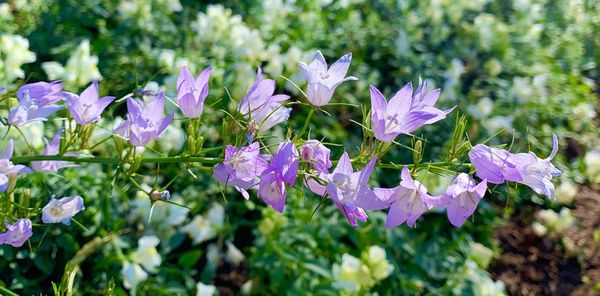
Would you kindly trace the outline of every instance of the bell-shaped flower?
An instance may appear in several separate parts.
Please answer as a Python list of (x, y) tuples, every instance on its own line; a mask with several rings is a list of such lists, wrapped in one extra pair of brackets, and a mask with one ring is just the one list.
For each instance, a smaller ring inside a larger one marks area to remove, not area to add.
[(374, 191), (376, 198), (367, 199), (365, 198), (359, 200), (358, 205), (368, 210), (377, 210), (389, 207), (389, 210), (386, 222), (384, 227), (391, 228), (404, 223), (412, 228), (419, 217), (433, 206), (432, 202), (435, 198), (427, 194), (427, 188), (422, 184), (412, 178), (410, 172), (407, 167), (404, 167), (401, 173), (401, 180), (400, 185), (394, 188), (375, 188)]
[(22, 165), (15, 165), (9, 160), (12, 158), (14, 147), (14, 143), (12, 139), (8, 141), (8, 145), (6, 149), (0, 157), (0, 192), (4, 192), (10, 187), (14, 186), (14, 182), (16, 181), (16, 175), (21, 174), (32, 173), (33, 171), (27, 167)]
[(102, 98), (99, 98), (99, 90), (98, 81), (94, 81), (91, 85), (84, 90), (80, 95), (70, 93), (66, 93), (66, 102), (71, 115), (77, 124), (86, 125), (99, 121), (101, 119), (101, 115), (105, 109), (116, 97), (110, 96), (106, 96)]
[(526, 153), (518, 153), (513, 156), (514, 163), (516, 164), (516, 169), (521, 175), (522, 179), (517, 182), (529, 186), (535, 192), (538, 194), (542, 194), (553, 200), (555, 189), (551, 179), (561, 175), (561, 171), (556, 168), (551, 162), (558, 152), (558, 139), (556, 135), (553, 135), (553, 148), (548, 158), (542, 159), (532, 152)]
[(143, 270), (139, 264), (129, 262), (125, 262), (121, 271), (121, 274), (123, 278), (123, 286), (127, 289), (131, 290), (131, 294), (134, 295), (137, 287), (140, 283), (144, 281), (148, 278), (148, 274)]
[(225, 150), (224, 162), (216, 165), (213, 171), (213, 175), (217, 181), (222, 184), (234, 186), (247, 200), (250, 196), (246, 190), (254, 187), (259, 184), (260, 176), (267, 167), (267, 163), (260, 154), (260, 147), (258, 141), (247, 146), (240, 148), (228, 145)]
[(302, 160), (312, 164), (318, 173), (328, 173), (329, 168), (331, 168), (332, 164), (330, 160), (330, 149), (329, 149), (319, 141), (313, 139), (305, 142), (300, 148), (300, 153)]
[(311, 63), (308, 65), (300, 61), (299, 66), (308, 84), (306, 92), (307, 97), (310, 103), (315, 106), (323, 106), (329, 103), (336, 88), (343, 82), (353, 80), (359, 80), (354, 76), (345, 77), (351, 61), (352, 54), (348, 53), (342, 57), (328, 68), (328, 66), (321, 52), (317, 51)]
[(413, 96), (413, 90), (412, 83), (408, 83), (401, 89), (387, 102), (382, 93), (372, 85), (370, 87), (372, 111), (371, 112), (371, 124), (375, 137), (382, 142), (391, 142), (400, 134), (409, 134), (423, 125), (434, 123), (445, 118), (454, 108), (443, 111), (434, 106), (438, 99), (440, 94), (440, 89), (427, 92), (427, 81), (418, 86)]
[(256, 80), (248, 92), (240, 102), (238, 106), (239, 112), (246, 117), (249, 121), (254, 122), (259, 125), (259, 131), (263, 132), (280, 123), (288, 120), (291, 109), (283, 106), (281, 102), (288, 100), (290, 96), (281, 94), (274, 95), (275, 87), (275, 81), (270, 79), (262, 79), (262, 71), (259, 66), (257, 74)]
[(10, 110), (8, 117), (8, 122), (10, 125), (21, 126), (34, 121), (45, 121), (53, 113), (63, 108), (62, 106), (53, 104), (63, 99), (66, 95), (62, 92), (63, 84), (58, 81), (49, 83), (45, 82), (38, 82), (24, 85), (17, 90), (17, 97), (19, 101), (18, 106)]
[(164, 117), (164, 95), (161, 91), (154, 99), (145, 106), (142, 101), (130, 98), (127, 101), (127, 107), (128, 111), (127, 118), (114, 132), (129, 140), (134, 146), (139, 147), (145, 146), (150, 141), (159, 137), (159, 136), (173, 120), (173, 114)]
[(472, 148), (468, 154), (470, 160), (476, 171), (476, 175), (481, 179), (485, 179), (488, 183), (501, 184), (507, 181), (512, 181), (517, 182), (522, 180), (521, 174), (517, 168), (517, 164), (513, 154), (504, 149), (498, 149), (489, 147), (483, 144), (478, 144)]
[(42, 221), (47, 224), (54, 223), (62, 223), (66, 225), (71, 225), (71, 218), (79, 212), (85, 209), (84, 204), (83, 198), (79, 196), (72, 196), (70, 197), (64, 197), (60, 199), (55, 199), (53, 196), (50, 201), (47, 205), (43, 207), (42, 212)]
[(485, 179), (477, 185), (476, 181), (467, 174), (461, 172), (454, 180), (437, 202), (433, 202), (434, 206), (443, 206), (447, 207), (447, 215), (450, 223), (456, 227), (462, 226), (468, 217), (470, 217), (475, 211), (479, 202), (484, 196), (487, 189), (487, 183)]
[[(43, 161), (32, 161), (31, 166), (34, 171), (41, 172), (56, 172), (60, 169), (70, 167), (77, 167), (77, 165), (64, 161), (50, 161), (47, 160)], [(51, 142), (44, 138), (46, 145), (41, 155), (58, 155), (60, 148), (60, 144), (62, 139), (62, 135), (63, 129), (59, 129), (55, 135)], [(77, 153), (65, 153), (66, 156), (77, 156)]]
[(12, 225), (6, 222), (5, 223), (6, 231), (0, 234), (0, 244), (6, 244), (10, 245), (14, 247), (21, 247), (32, 235), (32, 224), (30, 220), (22, 218), (18, 220)]
[(193, 118), (197, 118), (202, 114), (205, 100), (209, 91), (209, 84), (208, 84), (212, 70), (212, 67), (208, 67), (201, 72), (199, 76), (195, 79), (189, 69), (185, 66), (183, 66), (179, 74), (177, 84), (177, 102), (181, 111), (185, 117), (193, 119)]
[(263, 171), (258, 189), (258, 194), (266, 203), (270, 205), (277, 211), (281, 213), (283, 212), (285, 206), (286, 194), (287, 194), (286, 185), (293, 186), (296, 178), (299, 164), (299, 159), (298, 152), (294, 145), (291, 141), (288, 140), (281, 143), (280, 144), (277, 151), (272, 158), (267, 168)]
[(137, 250), (132, 253), (132, 259), (143, 266), (145, 270), (151, 273), (155, 272), (157, 267), (162, 263), (162, 259), (156, 248), (161, 241), (155, 236), (150, 235), (141, 237), (138, 241), (138, 246)]
[(365, 212), (361, 207), (357, 205), (357, 202), (363, 199), (376, 199), (374, 192), (368, 186), (368, 182), (376, 162), (376, 157), (373, 157), (361, 171), (354, 172), (348, 154), (344, 152), (332, 174), (321, 174), (320, 178), (327, 181), (327, 185), (325, 193), (328, 194), (340, 211), (354, 227), (358, 226), (357, 220), (364, 222), (368, 219)]

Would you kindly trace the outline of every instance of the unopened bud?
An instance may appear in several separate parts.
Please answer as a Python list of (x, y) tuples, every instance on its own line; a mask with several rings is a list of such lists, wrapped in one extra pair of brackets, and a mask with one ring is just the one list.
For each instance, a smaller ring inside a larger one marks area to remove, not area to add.
[(420, 162), (422, 159), (422, 155), (423, 145), (421, 140), (419, 140), (415, 142), (413, 149), (413, 161), (415, 164), (420, 163)]
[(168, 201), (170, 198), (170, 192), (167, 190), (163, 190), (165, 191), (152, 191), (151, 195), (150, 193), (150, 198), (152, 202), (155, 202), (160, 200), (164, 201)]

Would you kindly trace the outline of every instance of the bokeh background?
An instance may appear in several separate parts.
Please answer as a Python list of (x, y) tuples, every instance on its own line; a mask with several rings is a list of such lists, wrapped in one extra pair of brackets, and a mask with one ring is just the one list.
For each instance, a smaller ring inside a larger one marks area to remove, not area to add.
[[(369, 83), (390, 95), (410, 80), (415, 84), (420, 77), (442, 90), (441, 107), (460, 106), (445, 120), (417, 131), (426, 140), (424, 161), (442, 161), (459, 114), (468, 120), (467, 134), (473, 143), (509, 144), (511, 151), (533, 151), (544, 158), (550, 152), (552, 132), (560, 136), (560, 152), (555, 161), (564, 174), (556, 180), (557, 202), (551, 202), (524, 187), (498, 186), (481, 204), (475, 215), (462, 228), (452, 228), (442, 212), (427, 213), (413, 230), (404, 225), (389, 230), (383, 229), (384, 213), (371, 213), (369, 222), (354, 230), (332, 205), (301, 189), (293, 191), (281, 216), (255, 197), (246, 202), (235, 190), (226, 190), (226, 201), (209, 173), (194, 171), (178, 166), (147, 166), (143, 186), (153, 186), (158, 169), (162, 185), (174, 179), (170, 190), (174, 201), (190, 206), (191, 210), (165, 203), (156, 203), (149, 222), (151, 201), (124, 180), (114, 179), (114, 168), (87, 164), (52, 175), (34, 174), (23, 179), (18, 190), (35, 204), (43, 205), (51, 195), (82, 194), (87, 208), (77, 219), (85, 226), (35, 228), (30, 247), (0, 246), (0, 284), (22, 295), (60, 294), (55, 287), (72, 284), (76, 295), (210, 295), (214, 290), (221, 295), (247, 294), (260, 295), (414, 295), (592, 295), (600, 292), (600, 146), (598, 108), (600, 45), (600, 1), (533, 0), (493, 1), (489, 0), (375, 1), (351, 0), (256, 1), (118, 0), (10, 0), (0, 4), (0, 85), (13, 91), (27, 81), (62, 80), (67, 91), (79, 92), (93, 80), (100, 80), (101, 94), (119, 97), (159, 90), (174, 98), (177, 74), (184, 64), (195, 73), (208, 66), (214, 67), (207, 104), (212, 107), (203, 116), (207, 147), (222, 145), (222, 110), (234, 107), (226, 91), (239, 101), (253, 81), (258, 66), (278, 83), (278, 90), (302, 101), (301, 93), (281, 75), (304, 88), (297, 62), (309, 62), (317, 49), (331, 62), (347, 52), (354, 54), (349, 72), (360, 81), (342, 84), (332, 102), (369, 106)], [(356, 154), (362, 142), (361, 122), (363, 109), (348, 104), (325, 107), (332, 117), (320, 112), (311, 122), (311, 133), (332, 143), (333, 156), (336, 160), (344, 149)], [(175, 122), (151, 148), (171, 156), (182, 150), (185, 140), (181, 122)], [(44, 137), (51, 137), (54, 131), (34, 123), (22, 129), (30, 143), (17, 141), (19, 154), (30, 153), (27, 144), (41, 150)], [(452, 178), (435, 172), (424, 179), (431, 193), (441, 193)], [(394, 186), (400, 178), (396, 171), (376, 170), (373, 185)], [(386, 160), (407, 164), (413, 159), (410, 150), (393, 148)], [(309, 109), (295, 106), (289, 126), (300, 128)], [(109, 124), (124, 114), (124, 105), (114, 104), (104, 122)], [(91, 151), (99, 155), (112, 153), (110, 144)], [(283, 125), (272, 132), (275, 139), (284, 137), (287, 129)], [(158, 237), (159, 244), (149, 244), (140, 237)], [(399, 138), (399, 142), (410, 146), (411, 137)], [(161, 262), (157, 267), (147, 263), (148, 257)], [(125, 264), (138, 265), (124, 272)], [(97, 140), (111, 132), (98, 132)], [(8, 135), (21, 139), (14, 129)]]

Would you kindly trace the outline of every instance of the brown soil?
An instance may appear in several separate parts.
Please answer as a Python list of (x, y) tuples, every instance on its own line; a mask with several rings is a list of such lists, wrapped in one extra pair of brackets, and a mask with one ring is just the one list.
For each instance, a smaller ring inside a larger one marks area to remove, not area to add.
[(566, 256), (564, 248), (558, 243), (538, 236), (532, 230), (531, 223), (534, 219), (533, 214), (541, 208), (537, 206), (525, 206), (515, 213), (507, 223), (496, 231), (495, 237), (499, 242), (503, 252), (498, 260), (490, 267), (490, 272), (494, 278), (503, 281), (506, 285), (507, 292), (511, 295), (600, 295), (600, 291), (594, 290), (594, 286), (600, 282), (600, 244), (594, 240), (594, 231), (600, 230), (600, 193), (588, 188), (582, 188), (577, 197), (572, 214), (577, 218), (577, 225), (567, 233), (567, 237), (574, 241), (581, 251), (578, 255), (570, 257)]

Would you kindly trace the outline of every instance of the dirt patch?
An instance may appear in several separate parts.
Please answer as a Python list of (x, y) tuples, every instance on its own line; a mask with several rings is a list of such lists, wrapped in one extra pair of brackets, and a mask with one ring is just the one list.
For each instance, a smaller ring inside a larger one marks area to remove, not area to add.
[(594, 240), (594, 232), (600, 230), (600, 195), (597, 190), (582, 188), (578, 194), (572, 214), (577, 218), (577, 225), (566, 234), (580, 249), (580, 255), (570, 258), (565, 255), (565, 251), (561, 245), (536, 235), (531, 226), (535, 213), (541, 207), (531, 205), (525, 206), (515, 213), (507, 223), (496, 231), (495, 236), (503, 251), (500, 257), (490, 268), (490, 272), (494, 278), (502, 281), (506, 284), (507, 292), (511, 295), (600, 295), (594, 288), (600, 281), (600, 244)]

